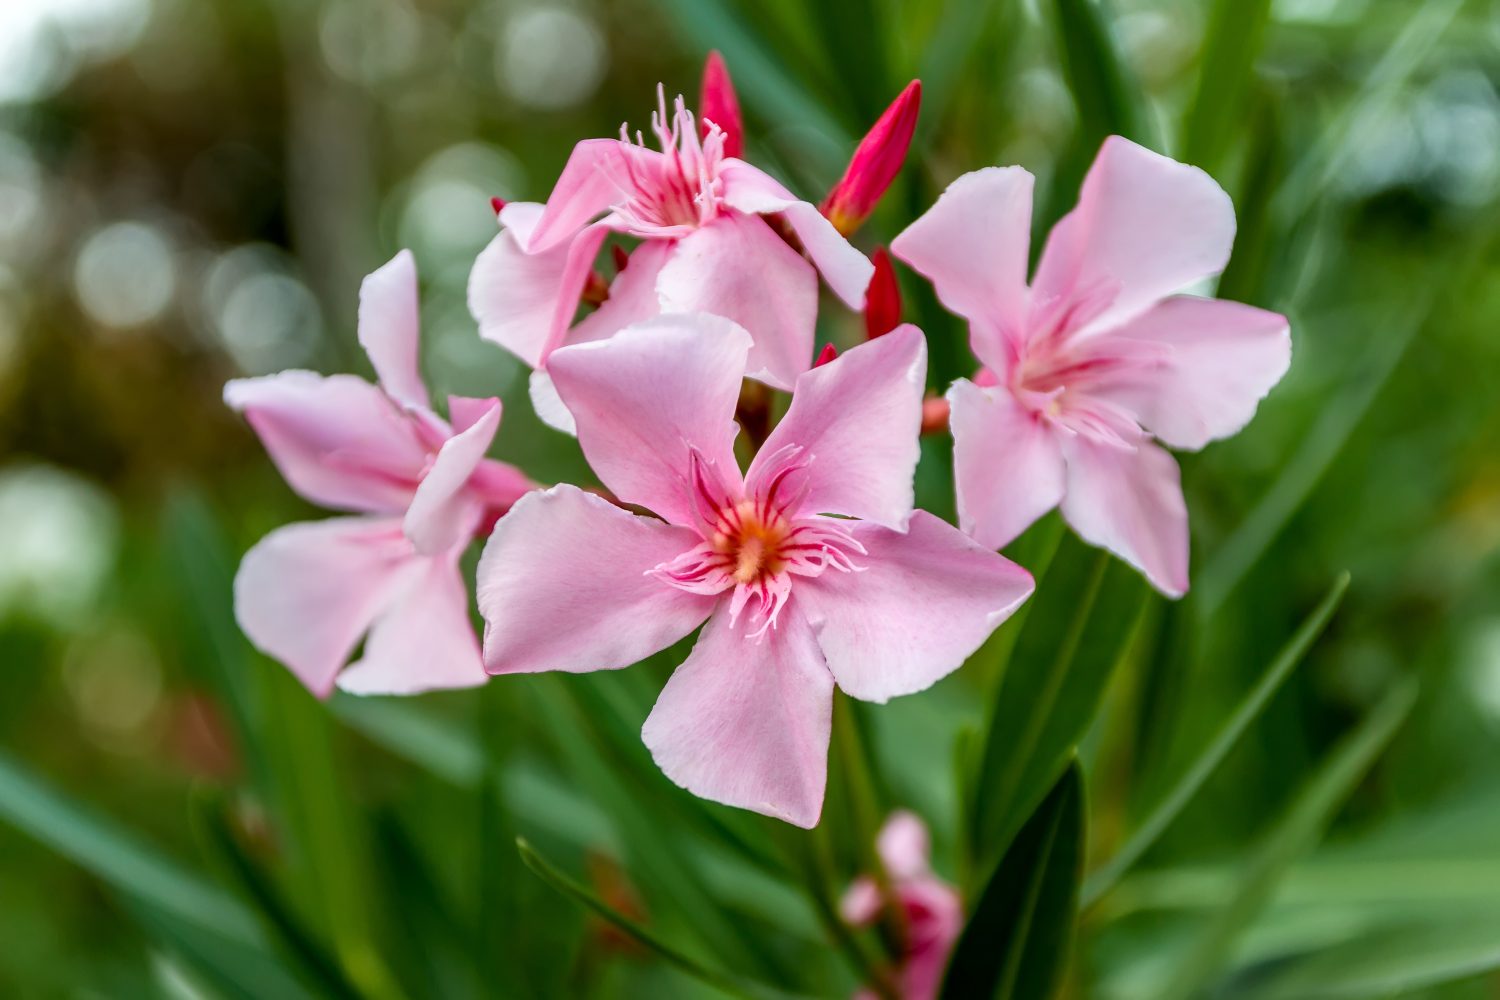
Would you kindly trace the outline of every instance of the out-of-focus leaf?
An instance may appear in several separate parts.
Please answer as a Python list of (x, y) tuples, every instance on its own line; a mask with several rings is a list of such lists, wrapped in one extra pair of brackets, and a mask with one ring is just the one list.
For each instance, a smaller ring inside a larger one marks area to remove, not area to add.
[(836, 76), (844, 86), (850, 106), (862, 128), (873, 124), (895, 92), (891, 89), (882, 28), (883, 18), (875, 0), (823, 0), (808, 7), (807, 13), (815, 22)]
[(1137, 862), (1167, 828), (1229, 753), (1297, 665), (1332, 617), (1348, 587), (1349, 577), (1345, 572), (1335, 582), (1326, 596), (1303, 623), (1259, 679), (1225, 720), (1214, 736), (1110, 861), (1088, 877), (1082, 895), (1083, 906), (1089, 907), (1114, 885), (1121, 875)]
[(1013, 3), (996, 3), (991, 0), (946, 0), (930, 41), (920, 61), (920, 76), (923, 81), (923, 117), (918, 123), (915, 146), (920, 149), (943, 121), (958, 89), (959, 80), (975, 48), (989, 28), (987, 17), (1009, 17), (1018, 6)]
[(1001, 1000), (1047, 1000), (1056, 990), (1070, 948), (1076, 916), (1084, 847), (1084, 804), (1081, 779), (1076, 761), (1066, 769), (1041, 804), (1024, 825), (990, 877), (956, 945), (941, 991), (944, 1000), (991, 997)]
[(1149, 141), (1148, 119), (1140, 90), (1124, 66), (1104, 5), (1098, 0), (1052, 0), (1052, 21), (1057, 37), (1064, 74), (1078, 111), (1080, 137), (1087, 148), (1095, 148), (1107, 135), (1118, 134), (1142, 143)]
[(1041, 581), (997, 692), (978, 769), (979, 783), (972, 789), (973, 843), (978, 872), (987, 872), (1021, 824), (1047, 793), (1087, 730), (1138, 617), (1146, 590), (1140, 575), (1102, 551), (1091, 548), (1070, 533), (1063, 538)]
[(532, 871), (558, 891), (580, 903), (670, 964), (702, 982), (732, 996), (763, 1000), (770, 998), (786, 998), (788, 994), (719, 970), (711, 969), (672, 946), (601, 900), (581, 884), (564, 874), (538, 854), (524, 838), (517, 838), (516, 845), (523, 861)]
[(185, 923), (213, 929), (218, 935), (244, 943), (258, 941), (259, 931), (253, 916), (228, 894), (141, 843), (136, 837), (107, 819), (74, 802), (36, 776), (7, 753), (0, 751), (0, 817), (123, 893), (139, 899)]
[(1416, 695), (1415, 681), (1404, 681), (1391, 691), (1370, 713), (1362, 723), (1330, 752), (1247, 862), (1232, 900), (1209, 913), (1206, 925), (1176, 967), (1159, 996), (1166, 1000), (1190, 997), (1205, 986), (1226, 963), (1236, 940), (1263, 907), (1292, 862), (1317, 841), (1336, 811), (1378, 757), (1410, 711)]
[(1185, 122), (1181, 147), (1184, 160), (1212, 171), (1222, 158), (1231, 138), (1243, 120), (1243, 111), (1256, 60), (1260, 53), (1272, 0), (1215, 0), (1208, 28), (1199, 58), (1199, 76), (1192, 104)]
[(1274, 263), (1285, 260), (1271, 205), (1285, 168), (1286, 144), (1281, 116), (1281, 93), (1268, 87), (1260, 91), (1250, 112), (1248, 150), (1245, 156), (1244, 172), (1236, 202), (1237, 225), (1233, 255), (1218, 284), (1217, 293), (1222, 298), (1251, 302), (1270, 301), (1265, 285)]
[(256, 910), (273, 939), (302, 972), (309, 984), (317, 986), (318, 995), (345, 998), (358, 998), (361, 994), (347, 979), (337, 962), (287, 905), (279, 890), (242, 847), (224, 816), (222, 804), (205, 800), (199, 808), (200, 827), (210, 847), (223, 862), (236, 881), (255, 904)]
[(184, 919), (145, 900), (125, 894), (121, 901), (125, 910), (153, 942), (193, 976), (195, 985), (212, 990), (209, 996), (235, 1000), (264, 1000), (269, 997), (285, 1000), (310, 1000), (314, 995), (260, 946), (220, 934), (215, 929)]

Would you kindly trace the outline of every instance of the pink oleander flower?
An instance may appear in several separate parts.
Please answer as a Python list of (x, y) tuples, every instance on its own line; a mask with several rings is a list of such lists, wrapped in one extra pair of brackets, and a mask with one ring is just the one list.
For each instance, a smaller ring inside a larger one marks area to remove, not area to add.
[[(725, 137), (717, 123), (706, 123), (704, 138), (680, 97), (670, 116), (663, 95), (651, 122), (662, 151), (646, 149), (639, 135), (578, 142), (545, 204), (511, 202), (498, 213), (503, 229), (476, 260), (469, 284), (469, 303), (483, 336), (500, 344), (538, 372), (532, 387), (539, 414), (565, 429), (571, 421), (557, 403), (545, 373), (551, 354), (562, 346), (599, 340), (639, 320), (670, 312), (704, 312), (731, 318), (753, 335), (746, 374), (784, 390), (811, 365), (820, 273), (849, 308), (861, 309), (873, 266), (811, 204), (801, 201), (770, 176), (725, 152)], [(574, 316), (604, 239), (611, 231), (641, 239), (599, 308), (574, 325)], [(794, 234), (807, 255), (798, 252), (761, 216), (775, 216)]]
[[(926, 827), (916, 815), (902, 810), (891, 815), (877, 836), (876, 848), (889, 880), (905, 931), (904, 949), (898, 960), (899, 994), (904, 1000), (932, 1000), (938, 995), (949, 957), (965, 923), (962, 902), (957, 890), (936, 875), (929, 866), (930, 848)], [(883, 916), (887, 904), (874, 877), (862, 876), (852, 884), (839, 905), (844, 922), (856, 927), (872, 925)], [(875, 993), (861, 990), (855, 1000), (873, 1000)]]
[(1289, 323), (1278, 314), (1233, 302), (1172, 294), (1222, 271), (1230, 254), (1236, 224), (1230, 199), (1208, 174), (1115, 136), (1106, 140), (1084, 181), (1078, 204), (1051, 232), (1029, 287), (1026, 281), (1033, 177), (1020, 167), (984, 168), (955, 180), (934, 205), (892, 243), (892, 253), (932, 280), (942, 304), (969, 321), (972, 349), (984, 366), (974, 380), (957, 380), (949, 391), (960, 525), (986, 546), (1003, 546), (1055, 505), (1083, 539), (1108, 549), (1143, 572), (1157, 589), (1174, 598), (1188, 589), (1188, 528), (1177, 463), (1152, 440), (1191, 451), (1240, 430), (1289, 366)]
[[(350, 692), (395, 694), (480, 684), (487, 680), (469, 616), (469, 598), (457, 563), (466, 546), (533, 485), (518, 469), (483, 457), (500, 424), (500, 400), (449, 397), (451, 424), (432, 411), (418, 365), (417, 275), (411, 255), (404, 251), (363, 281), (357, 334), (378, 375), (378, 387), (352, 375), (324, 375), (298, 370), (232, 381), (224, 389), (225, 403), (244, 414), (291, 488), (313, 503), (359, 514), (286, 526), (270, 533), (245, 555), (235, 580), (235, 610), (241, 628), (258, 648), (282, 662), (318, 697), (327, 697), (336, 685)], [(361, 661), (342, 671), (354, 648), (366, 636)]]
[(844, 174), (819, 207), (839, 232), (848, 235), (856, 231), (870, 215), (903, 166), (914, 132), (920, 108), (921, 82), (914, 79), (884, 112), (857, 147)]
[(1032, 591), (1030, 575), (931, 514), (911, 509), (926, 355), (921, 331), (906, 326), (798, 376), (790, 408), (742, 476), (734, 458), (735, 409), (752, 337), (731, 321), (713, 315), (659, 316), (602, 341), (560, 349), (550, 360), (555, 387), (576, 419), (579, 442), (594, 471), (620, 501), (645, 507), (659, 517), (639, 516), (569, 485), (523, 497), (491, 534), (478, 571), (478, 601), (486, 622), (484, 659), (491, 673), (619, 669), (670, 646), (706, 622), (693, 650), (667, 683), (643, 728), (643, 740), (666, 775), (694, 794), (812, 827), (823, 802), (834, 683), (855, 698), (880, 702), (924, 689), (959, 666)]

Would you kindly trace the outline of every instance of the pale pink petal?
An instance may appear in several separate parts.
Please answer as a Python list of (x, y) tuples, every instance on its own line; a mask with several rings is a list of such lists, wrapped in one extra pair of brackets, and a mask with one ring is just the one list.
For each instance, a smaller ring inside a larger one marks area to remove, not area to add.
[(1170, 454), (1143, 438), (1133, 450), (1098, 442), (1081, 434), (1064, 441), (1064, 452), (1067, 463), (1067, 492), (1062, 502), (1063, 515), (1081, 538), (1107, 549), (1144, 573), (1154, 586), (1169, 597), (1180, 597), (1188, 588), (1188, 522), (1177, 463)]
[[(513, 229), (502, 230), (481, 252), (472, 269), (468, 286), (468, 303), (482, 337), (495, 342), (535, 369), (544, 364), (550, 351), (562, 342), (579, 306), (580, 297), (597, 253), (609, 230), (604, 223), (582, 229), (573, 240), (531, 254), (523, 250)], [(525, 206), (507, 205), (505, 212)]]
[(947, 395), (950, 405), (950, 426), (954, 441), (955, 484), (960, 527), (986, 548), (995, 549), (1008, 544), (1038, 518), (1059, 504), (1065, 490), (1065, 468), (1055, 429), (1039, 415), (1019, 404), (1009, 390), (999, 386), (981, 387), (963, 378), (954, 382)]
[(878, 885), (871, 876), (861, 876), (852, 883), (841, 899), (839, 906), (840, 917), (847, 923), (853, 926), (863, 926), (872, 923), (882, 911), (884, 904)]
[(415, 423), (399, 410), (381, 389), (352, 375), (322, 376), (312, 372), (291, 370), (264, 377), (232, 380), (224, 388), (225, 403), (245, 416), (288, 484), (306, 499), (331, 508), (370, 512), (404, 512), (428, 458), (427, 446)]
[(762, 171), (741, 160), (725, 160), (720, 172), (724, 203), (741, 212), (760, 215), (780, 213), (793, 230), (809, 257), (831, 289), (851, 309), (860, 310), (864, 307), (865, 294), (874, 270), (872, 262), (846, 239), (812, 204), (798, 199), (781, 184)]
[(1033, 592), (1031, 575), (925, 510), (913, 512), (906, 533), (858, 522), (851, 531), (868, 552), (854, 558), (858, 572), (825, 572), (819, 577), (798, 580), (793, 600), (812, 625), (830, 669), (841, 688), (856, 699), (879, 702), (923, 690), (955, 669)]
[(603, 499), (570, 486), (562, 485), (523, 496), (497, 524), (486, 546), (477, 573), (478, 605), (486, 623), (484, 660), (491, 673), (516, 673), (555, 670), (576, 672), (627, 667), (685, 637), (707, 617), (716, 599), (689, 593), (647, 574), (650, 570), (681, 555), (700, 540), (694, 533), (619, 509)]
[(927, 828), (920, 818), (910, 811), (901, 810), (892, 814), (883, 825), (877, 836), (876, 847), (882, 862), (890, 876), (897, 880), (912, 879), (929, 872), (930, 844)]
[(604, 339), (633, 324), (659, 315), (663, 310), (657, 294), (658, 275), (674, 249), (672, 241), (654, 240), (641, 243), (630, 253), (628, 266), (616, 276), (609, 288), (609, 299), (577, 323), (566, 335), (564, 342), (569, 345)]
[(673, 673), (643, 727), (642, 738), (662, 771), (677, 784), (702, 798), (759, 812), (807, 829), (816, 825), (822, 808), (831, 722), (833, 682), (807, 623), (790, 607), (781, 615), (775, 628), (754, 639), (747, 635), (748, 621), (730, 624), (728, 612), (722, 608), (710, 618), (687, 660)]
[(466, 544), (474, 531), (478, 500), (465, 490), (490, 445), (498, 428), (501, 415), (500, 401), (495, 399), (487, 412), (470, 426), (444, 443), (415, 493), (403, 523), (404, 530), (418, 552), (430, 555)]
[(790, 389), (795, 378), (811, 366), (817, 307), (816, 271), (756, 216), (726, 213), (677, 242), (658, 277), (657, 288), (662, 311), (678, 313), (707, 313), (733, 320), (749, 332), (753, 341), (745, 373), (777, 388)]
[(491, 508), (491, 513), (502, 513), (507, 510), (522, 496), (538, 488), (537, 484), (517, 468), (509, 463), (485, 458), (478, 465), (467, 486), (477, 500)]
[(569, 241), (580, 229), (614, 205), (628, 199), (631, 176), (655, 177), (661, 170), (660, 162), (663, 154), (613, 139), (589, 139), (576, 145), (533, 227), (521, 238), (523, 247), (530, 253), (543, 252)]
[(448, 400), (449, 414), (452, 434), (462, 433), (481, 419), (487, 417), (492, 409), (501, 406), (500, 400), (494, 397), (480, 398), (449, 395)]
[(891, 242), (890, 252), (931, 281), (944, 307), (970, 321), (975, 352), (988, 365), (1005, 369), (1005, 343), (1019, 343), (1025, 327), (1029, 298), (1026, 286), (1034, 177), (1021, 167), (989, 167), (963, 175), (951, 183), (930, 208)]
[(1107, 138), (1084, 181), (1077, 206), (1056, 225), (1049, 236), (1033, 282), (1033, 299), (1059, 309), (1084, 300), (1111, 303), (1089, 322), (1089, 329), (1104, 329), (1138, 313), (1160, 299), (1225, 268), (1236, 232), (1232, 202), (1215, 180), (1199, 168), (1177, 162), (1120, 137)]
[(674, 524), (695, 525), (698, 519), (689, 473), (691, 452), (696, 449), (726, 483), (738, 484), (739, 473), (732, 450), (737, 427), (733, 420), (750, 340), (746, 332), (731, 321), (713, 315), (665, 316), (637, 324), (606, 340), (567, 347), (552, 356), (548, 366), (559, 394), (576, 420), (580, 444), (588, 461), (605, 486), (623, 501), (641, 504)]
[(919, 455), (918, 437), (926, 373), (926, 342), (920, 330), (909, 324), (849, 350), (835, 360), (799, 376), (789, 410), (761, 448), (746, 477), (749, 490), (755, 494), (766, 478), (775, 475), (786, 448), (796, 446), (803, 450), (794, 460), (807, 463), (806, 479), (795, 486), (808, 491), (799, 508), (809, 513), (830, 513), (857, 517), (900, 529), (913, 507), (913, 478)]
[(434, 690), (477, 686), (487, 681), (469, 611), (469, 597), (457, 561), (461, 549), (429, 558), (375, 622), (369, 634), (361, 659), (337, 676), (338, 688), (358, 695), (405, 695)]
[(551, 376), (546, 369), (532, 371), (528, 381), (528, 391), (533, 410), (541, 421), (554, 429), (571, 436), (577, 437), (576, 422), (559, 395)]
[(409, 250), (402, 250), (389, 262), (365, 278), (361, 287), (358, 314), (358, 340), (373, 364), (381, 385), (390, 396), (408, 407), (426, 408), (431, 404), (419, 370), (419, 318), (417, 274), (414, 260)]
[(1120, 376), (1093, 390), (1132, 411), (1144, 427), (1171, 447), (1198, 450), (1211, 440), (1234, 435), (1250, 421), (1258, 404), (1285, 373), (1290, 363), (1291, 344), (1287, 319), (1281, 315), (1234, 302), (1183, 296), (1166, 299), (1117, 329), (1100, 335), (1090, 345), (1105, 356), (1115, 349), (1138, 352), (1141, 346), (1155, 348), (1153, 363), (1141, 368), (1122, 367)]
[(235, 614), (242, 631), (258, 649), (286, 665), (316, 696), (326, 697), (358, 641), (420, 569), (420, 560), (402, 533), (399, 519), (354, 517), (295, 524), (275, 530), (245, 553), (234, 582)]

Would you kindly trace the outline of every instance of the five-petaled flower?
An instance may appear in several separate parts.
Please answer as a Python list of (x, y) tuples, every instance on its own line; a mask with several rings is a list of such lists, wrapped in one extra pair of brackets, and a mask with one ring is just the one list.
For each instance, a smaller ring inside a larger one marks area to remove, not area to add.
[(707, 620), (692, 652), (672, 676), (643, 727), (643, 739), (667, 776), (699, 796), (773, 815), (804, 827), (817, 823), (823, 799), (834, 684), (855, 698), (877, 701), (922, 690), (959, 666), (1032, 591), (1030, 574), (930, 514), (912, 507), (926, 361), (924, 336), (913, 326), (902, 327), (799, 376), (790, 407), (742, 476), (733, 455), (735, 406), (753, 341), (727, 318), (672, 314), (638, 324), (608, 340), (569, 347), (551, 357), (552, 378), (576, 421), (579, 442), (594, 471), (620, 501), (646, 507), (661, 519), (636, 515), (566, 484), (525, 496), (495, 528), (478, 568), (478, 601), (486, 622), (484, 659), (491, 673), (609, 670), (628, 666), (682, 639)]
[[(379, 386), (350, 375), (325, 376), (297, 370), (228, 382), (223, 393), (227, 404), (243, 413), (291, 487), (313, 503), (362, 515), (290, 525), (271, 532), (245, 555), (235, 581), (235, 610), (242, 629), (261, 650), (283, 662), (316, 696), (327, 697), (335, 686), (358, 693), (402, 693), (479, 684), (486, 679), (469, 616), (469, 598), (457, 561), (467, 545), (534, 484), (515, 468), (483, 457), (501, 422), (500, 400), (450, 397), (451, 424), (432, 411), (419, 370), (417, 278), (411, 255), (404, 251), (365, 280), (361, 290), (358, 337), (376, 370)], [(354, 648), (368, 632), (361, 661), (341, 672)]]
[[(873, 266), (813, 205), (801, 200), (764, 172), (724, 152), (725, 137), (716, 123), (706, 123), (703, 137), (680, 97), (670, 115), (663, 95), (651, 120), (662, 151), (646, 149), (639, 135), (578, 142), (545, 204), (511, 202), (498, 213), (503, 230), (478, 257), (470, 279), (469, 304), (482, 332), (538, 371), (532, 390), (540, 413), (553, 424), (568, 427), (571, 420), (557, 402), (544, 374), (551, 354), (561, 346), (603, 339), (630, 324), (664, 313), (706, 312), (733, 320), (753, 335), (745, 373), (784, 390), (812, 363), (819, 272), (847, 306), (861, 309)], [(574, 325), (573, 319), (602, 243), (611, 231), (642, 239), (599, 308)], [(763, 216), (776, 216), (807, 254), (804, 258)]]
[(1144, 572), (1159, 590), (1176, 597), (1188, 588), (1188, 526), (1176, 461), (1152, 437), (1174, 448), (1195, 449), (1241, 429), (1290, 364), (1290, 335), (1285, 317), (1246, 305), (1173, 293), (1223, 270), (1236, 228), (1231, 200), (1207, 174), (1114, 136), (1104, 143), (1084, 182), (1077, 207), (1053, 228), (1028, 287), (1032, 176), (1019, 167), (981, 169), (955, 180), (932, 208), (892, 242), (891, 251), (931, 280), (943, 305), (969, 321), (972, 349), (984, 366), (974, 380), (958, 380), (949, 391), (960, 525), (988, 547), (1003, 546), (1055, 505), (1082, 537), (1115, 553)]
[[(951, 951), (963, 928), (964, 916), (962, 900), (956, 889), (935, 874), (929, 864), (930, 847), (927, 829), (914, 813), (900, 810), (889, 817), (876, 838), (876, 850), (895, 899), (886, 899), (876, 878), (866, 875), (855, 880), (840, 902), (840, 913), (846, 923), (864, 927), (879, 921), (891, 904), (900, 908), (899, 921), (903, 934), (897, 969), (902, 1000), (931, 1000), (937, 996)], [(855, 1000), (873, 1000), (875, 993), (861, 990)]]

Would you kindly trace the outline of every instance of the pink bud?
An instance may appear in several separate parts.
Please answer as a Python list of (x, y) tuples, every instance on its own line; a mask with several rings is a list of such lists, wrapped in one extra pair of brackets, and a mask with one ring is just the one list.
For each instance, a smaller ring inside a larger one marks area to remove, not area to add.
[(731, 78), (721, 55), (716, 49), (708, 54), (704, 67), (698, 108), (704, 134), (708, 132), (708, 122), (718, 126), (724, 137), (724, 156), (739, 158), (743, 152), (743, 125), (739, 103)]
[(874, 339), (894, 329), (901, 322), (902, 304), (899, 286), (896, 279), (890, 255), (884, 247), (877, 247), (872, 256), (874, 271), (866, 295), (866, 303), (864, 314), (867, 338)]
[(491, 197), (490, 202), (494, 213), (498, 216), (507, 203), (502, 199), (497, 197)]
[(949, 426), (950, 404), (946, 398), (939, 396), (929, 396), (923, 402), (920, 432), (923, 436), (946, 432)]
[(838, 356), (838, 352), (832, 343), (826, 343), (817, 357), (813, 365), (814, 368), (820, 367), (832, 361)]
[(920, 107), (921, 80), (913, 80), (886, 110), (857, 147), (843, 176), (830, 192), (819, 209), (845, 237), (854, 232), (870, 214), (901, 168), (910, 144)]

